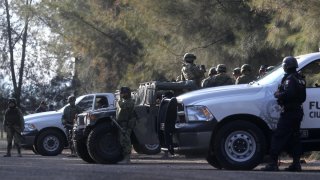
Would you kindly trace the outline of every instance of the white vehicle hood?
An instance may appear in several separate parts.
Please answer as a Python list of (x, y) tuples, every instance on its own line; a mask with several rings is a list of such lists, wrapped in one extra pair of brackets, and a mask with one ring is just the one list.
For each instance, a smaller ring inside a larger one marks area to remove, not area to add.
[(49, 120), (47, 119), (58, 118), (56, 117), (61, 118), (62, 114), (62, 112), (56, 111), (46, 111), (48, 112), (43, 112), (39, 113), (31, 114), (24, 116), (24, 121), (27, 122), (35, 120), (45, 119)]
[(243, 96), (247, 94), (251, 95), (260, 91), (263, 87), (258, 85), (254, 85), (244, 84), (242, 85), (236, 85), (222, 86), (210, 88), (207, 88), (190, 92), (181, 95), (177, 97), (178, 102), (181, 102), (186, 105), (191, 105), (200, 103), (203, 101), (207, 101), (208, 99), (221, 98), (221, 97), (225, 98), (230, 96), (239, 95), (241, 94)]

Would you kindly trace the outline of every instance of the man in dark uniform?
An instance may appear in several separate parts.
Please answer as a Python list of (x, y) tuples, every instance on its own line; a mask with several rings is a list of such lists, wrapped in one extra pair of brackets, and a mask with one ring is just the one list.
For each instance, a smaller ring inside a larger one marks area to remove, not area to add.
[(284, 57), (283, 63), (283, 67), (285, 74), (278, 89), (274, 94), (274, 95), (282, 109), (280, 114), (280, 118), (278, 122), (277, 127), (273, 135), (271, 143), (270, 154), (272, 162), (261, 169), (267, 171), (278, 171), (278, 156), (284, 148), (290, 149), (293, 159), (293, 163), (287, 168), (284, 170), (291, 171), (301, 171), (300, 158), (302, 152), (301, 148), (300, 137), (300, 128), (301, 122), (303, 118), (303, 111), (302, 104), (306, 98), (306, 83), (303, 77), (297, 73), (296, 68), (298, 68), (298, 64), (296, 59), (292, 56)]
[(16, 147), (17, 147), (18, 157), (21, 157), (21, 142), (22, 138), (20, 133), (23, 131), (24, 127), (24, 119), (21, 111), (16, 105), (16, 99), (12, 98), (10, 98), (8, 104), (8, 109), (6, 110), (3, 123), (5, 131), (7, 132), (7, 154), (3, 156), (6, 157), (11, 157), (11, 153), (13, 137)]
[(75, 150), (73, 146), (72, 139), (72, 130), (75, 118), (76, 118), (76, 115), (82, 112), (82, 110), (79, 106), (75, 105), (75, 100), (76, 100), (75, 96), (69, 96), (68, 99), (68, 103), (70, 104), (66, 106), (63, 112), (62, 119), (62, 123), (64, 126), (65, 127), (69, 145), (71, 152), (72, 153), (68, 156), (71, 157), (76, 157)]
[(134, 101), (131, 97), (131, 92), (130, 88), (126, 87), (121, 87), (120, 92), (120, 98), (117, 103), (116, 119), (119, 124), (122, 128), (122, 129), (119, 133), (119, 140), (123, 151), (123, 155), (124, 159), (123, 160), (118, 163), (120, 164), (129, 164), (130, 162), (130, 156), (132, 148), (131, 139), (131, 134), (135, 126), (136, 120), (134, 117)]

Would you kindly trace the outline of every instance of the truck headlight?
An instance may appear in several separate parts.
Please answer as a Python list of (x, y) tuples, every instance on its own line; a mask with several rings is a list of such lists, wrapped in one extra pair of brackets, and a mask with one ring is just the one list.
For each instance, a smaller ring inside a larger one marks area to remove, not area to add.
[(212, 114), (208, 109), (206, 106), (187, 106), (186, 109), (186, 116), (189, 122), (190, 121), (209, 121), (213, 119), (214, 118)]
[(26, 131), (27, 132), (36, 130), (36, 128), (34, 124), (29, 123), (25, 123), (24, 126), (24, 131)]

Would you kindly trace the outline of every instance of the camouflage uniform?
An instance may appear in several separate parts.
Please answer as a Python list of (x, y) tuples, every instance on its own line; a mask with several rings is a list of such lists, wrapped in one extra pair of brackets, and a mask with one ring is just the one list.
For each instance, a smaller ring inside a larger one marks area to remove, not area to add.
[(122, 131), (119, 131), (119, 140), (123, 151), (123, 155), (126, 161), (130, 162), (130, 156), (132, 148), (131, 139), (131, 134), (135, 126), (136, 120), (133, 115), (134, 115), (134, 100), (132, 100), (130, 95), (127, 97), (120, 98), (117, 104), (116, 118), (118, 123), (122, 127)]
[(68, 99), (69, 105), (66, 106), (63, 112), (62, 119), (62, 123), (64, 126), (66, 130), (66, 134), (68, 139), (69, 146), (71, 151), (71, 156), (75, 156), (75, 150), (73, 146), (72, 137), (72, 132), (74, 121), (76, 117), (76, 115), (81, 113), (82, 111), (82, 109), (78, 106), (74, 104), (75, 100), (75, 98), (74, 96), (70, 96)]
[(201, 82), (201, 81), (204, 76), (204, 74), (205, 72), (199, 68), (199, 67), (192, 63), (185, 63), (182, 68), (181, 72), (181, 76), (183, 80), (194, 80), (199, 87)]
[(210, 86), (210, 82), (213, 76), (217, 74), (216, 68), (215, 67), (211, 67), (213, 68), (210, 68), (208, 73), (208, 77), (203, 80), (202, 79), (201, 86), (202, 87), (213, 87), (211, 86)]
[[(16, 106), (16, 102), (15, 99), (11, 98), (13, 99), (9, 99), (9, 108), (6, 110), (3, 123), (4, 128), (7, 133), (7, 155), (6, 153), (5, 157), (10, 157), (11, 155), (12, 143), (14, 137), (15, 146), (17, 147), (18, 155), (19, 156), (21, 157), (21, 143), (22, 137), (20, 133), (23, 131), (24, 127), (24, 120), (23, 115), (20, 109)], [(11, 103), (15, 105), (10, 105)]]
[(230, 76), (226, 74), (226, 66), (223, 64), (219, 64), (217, 67), (217, 72), (218, 74), (213, 76), (208, 82), (207, 85), (207, 87), (213, 87), (227, 85), (232, 85), (233, 83), (233, 82)]
[(255, 80), (257, 79), (252, 75), (248, 74), (244, 74), (242, 75), (241, 76), (237, 78), (236, 83), (237, 84), (247, 84), (254, 81)]
[(196, 58), (196, 57), (194, 54), (190, 53), (186, 53), (183, 58), (184, 62), (183, 66), (181, 70), (181, 80), (183, 81), (194, 80), (198, 87), (202, 86), (201, 85), (201, 81), (204, 77), (204, 73), (206, 72), (204, 65), (203, 65), (200, 67), (196, 66), (193, 62)]
[(212, 78), (209, 83), (208, 82), (209, 87), (214, 87), (218, 86), (231, 85), (233, 84), (233, 81), (230, 76), (224, 73), (220, 73), (216, 75), (212, 77)]
[(241, 68), (241, 74), (243, 74), (239, 77), (237, 79), (235, 84), (247, 84), (257, 79), (251, 74), (251, 66), (248, 64), (244, 64)]

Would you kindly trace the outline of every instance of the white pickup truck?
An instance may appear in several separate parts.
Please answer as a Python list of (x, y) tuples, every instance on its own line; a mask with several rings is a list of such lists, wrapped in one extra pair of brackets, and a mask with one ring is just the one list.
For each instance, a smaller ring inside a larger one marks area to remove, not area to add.
[[(201, 150), (199, 155), (206, 156), (208, 163), (215, 167), (227, 169), (244, 170), (252, 169), (262, 162), (263, 158), (268, 152), (270, 144), (270, 139), (272, 132), (275, 128), (280, 115), (280, 109), (273, 95), (277, 88), (284, 74), (283, 68), (279, 65), (271, 72), (264, 77), (257, 81), (249, 84), (225, 86), (198, 90), (183, 94), (175, 98), (171, 98), (167, 103), (160, 107), (160, 112), (164, 112), (159, 120), (164, 134), (168, 134), (166, 140), (168, 147), (170, 142), (177, 145), (176, 152), (182, 152), (189, 149), (197, 150)], [(304, 151), (320, 151), (320, 146), (320, 52), (297, 56), (299, 66), (298, 70), (306, 77), (307, 87), (307, 99), (303, 105), (304, 111), (304, 117), (301, 126), (301, 137)]]
[[(22, 134), (25, 140), (22, 146), (26, 148), (32, 148), (33, 150), (41, 155), (48, 156), (54, 156), (60, 154), (61, 152), (68, 144), (66, 135), (65, 130), (61, 122), (61, 118), (65, 107), (64, 107), (56, 111), (51, 111), (33, 114), (28, 115), (24, 116), (25, 122), (25, 126), (24, 130)], [(76, 99), (76, 104), (86, 111), (96, 109), (98, 106), (97, 102), (101, 99), (107, 100), (106, 108), (115, 109), (114, 104), (115, 97), (113, 93), (97, 93), (93, 94), (89, 94), (80, 96)]]

